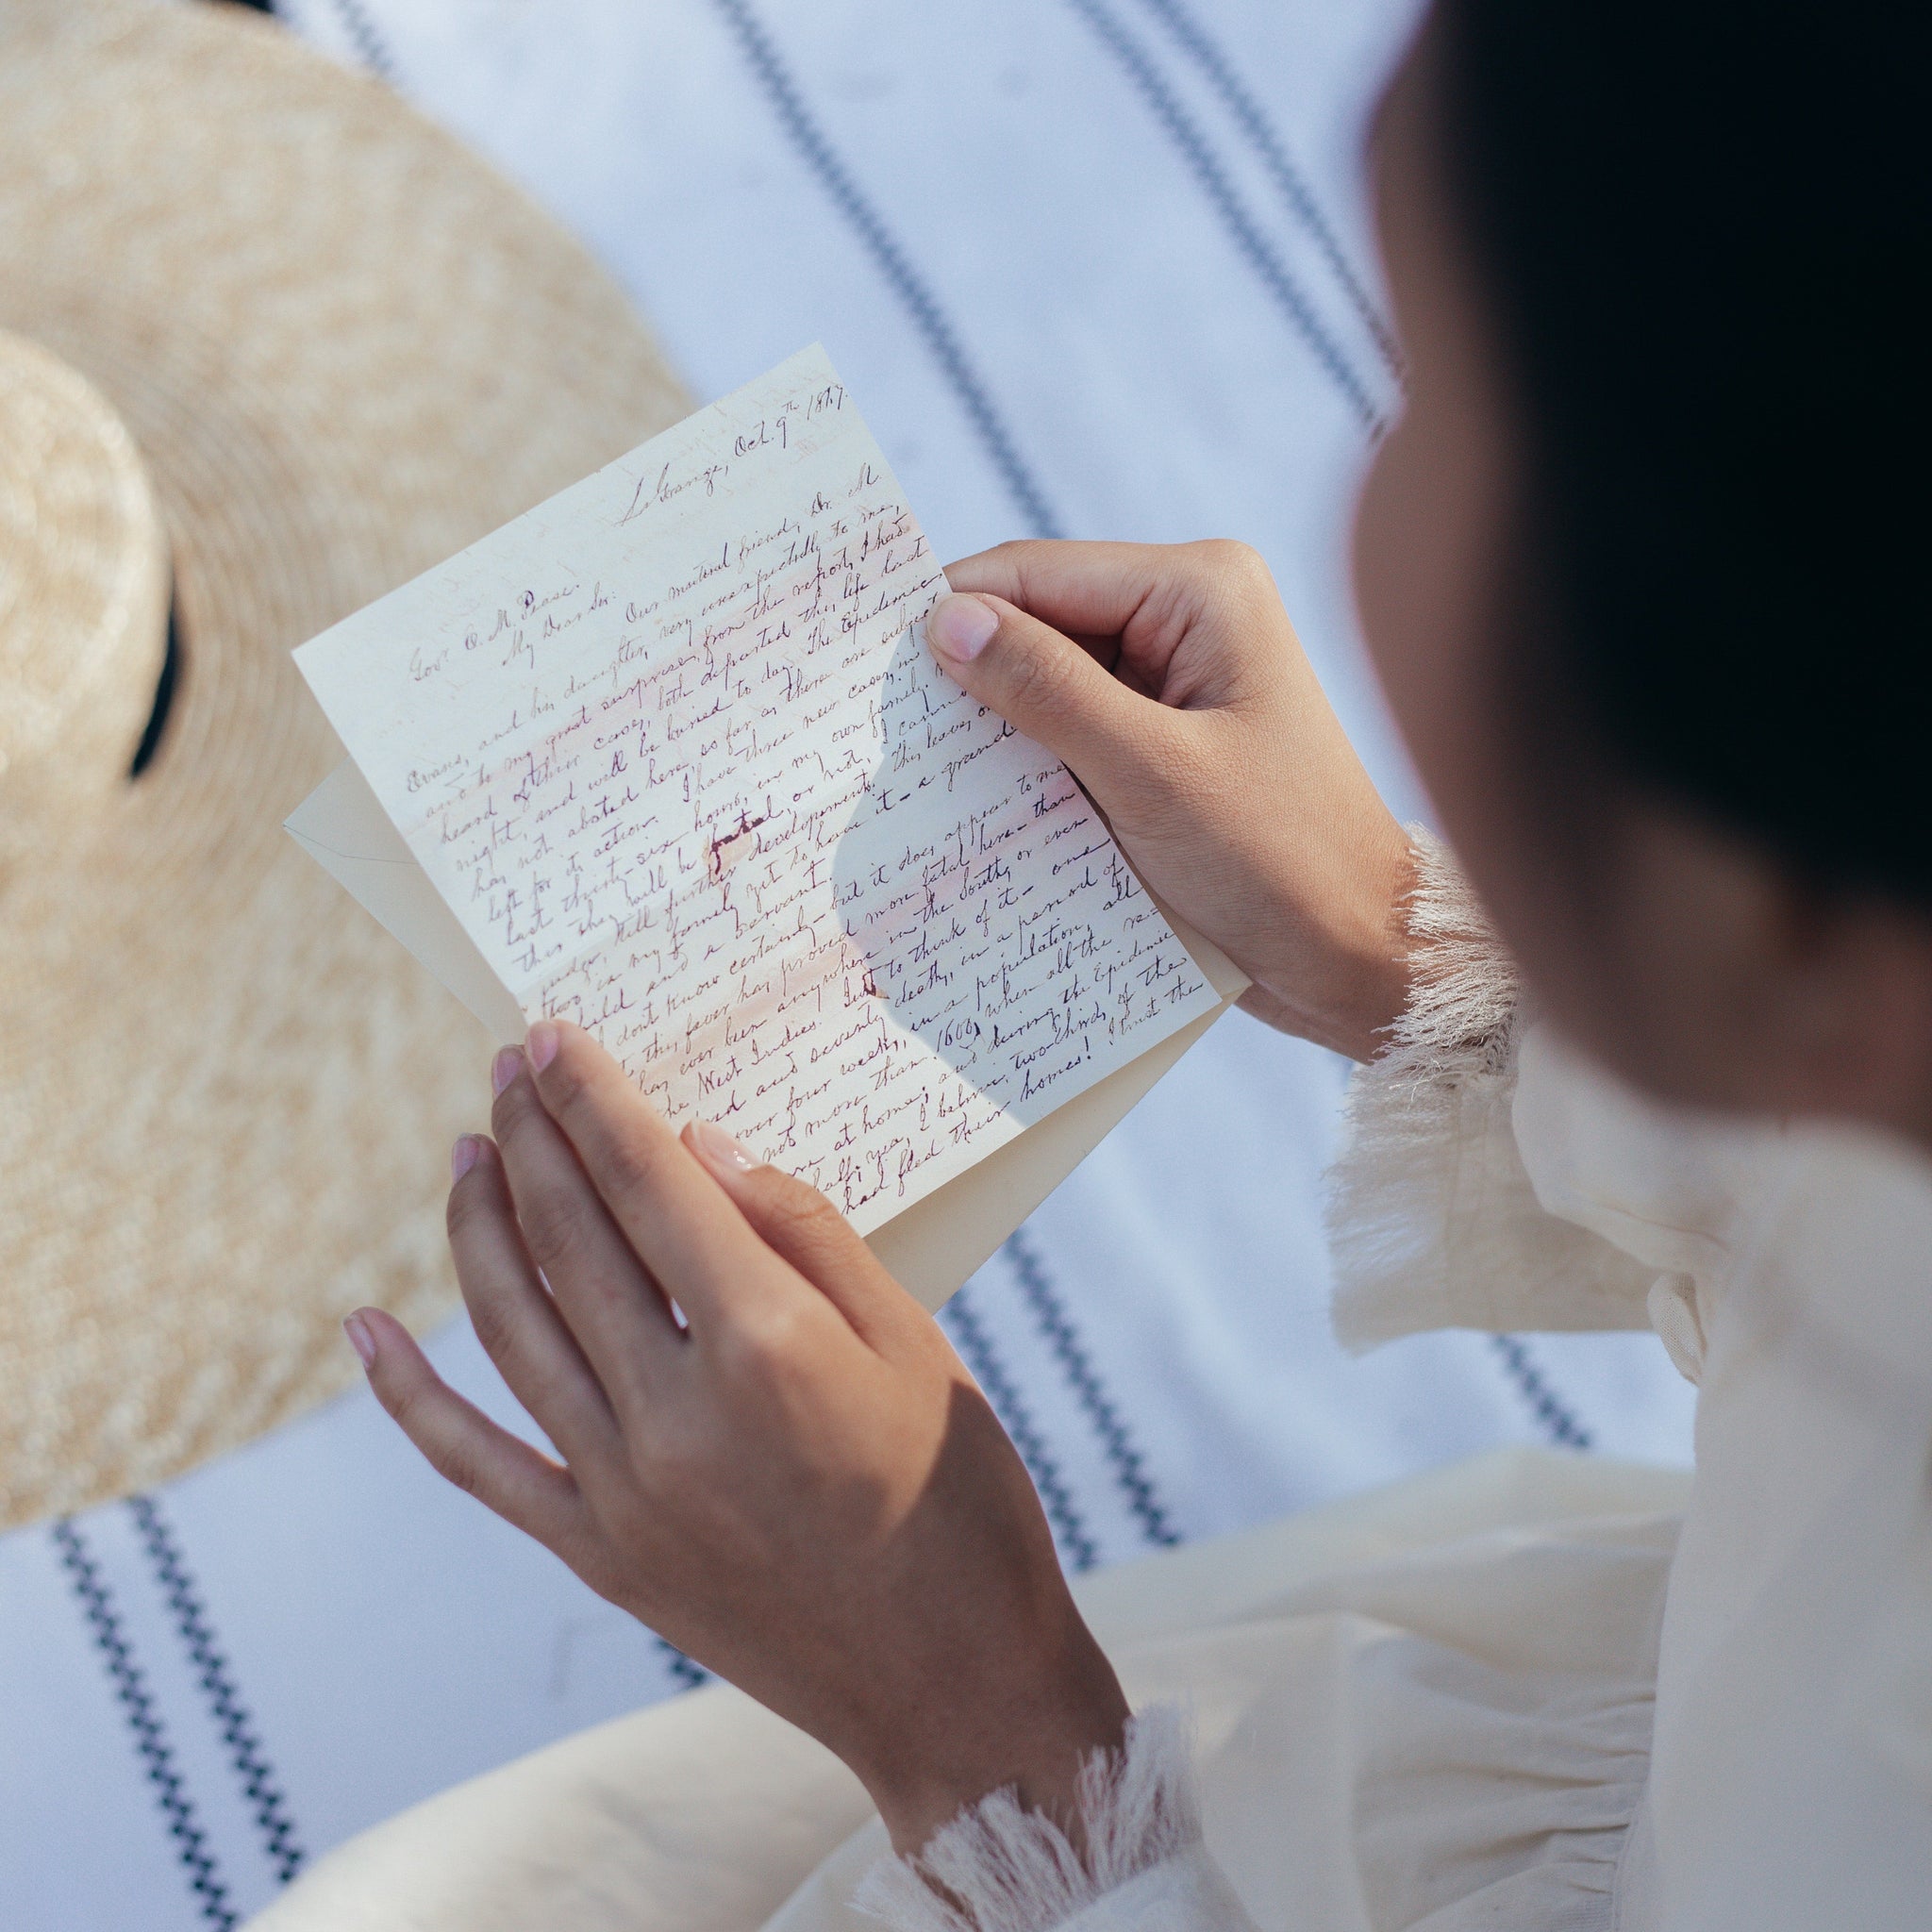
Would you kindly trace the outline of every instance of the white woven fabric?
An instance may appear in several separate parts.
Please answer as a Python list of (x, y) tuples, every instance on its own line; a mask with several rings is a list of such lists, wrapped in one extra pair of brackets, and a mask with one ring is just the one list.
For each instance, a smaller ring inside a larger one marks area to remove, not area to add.
[[(1394, 391), (1319, 238), (1293, 210), (1279, 175), (1156, 0), (936, 0), (915, 8), (861, 0), (281, 0), (293, 27), (349, 62), (379, 65), (405, 95), (470, 140), (584, 237), (635, 293), (694, 396), (719, 395), (815, 338), (828, 344), (939, 546), (958, 555), (1032, 527), (970, 404), (988, 401), (1040, 497), (1069, 534), (1166, 540), (1231, 533), (1260, 548), (1369, 766), (1405, 814), (1417, 803), (1355, 644), (1343, 535), (1366, 441), (1360, 418), (1283, 298), (1280, 269), (1380, 408)], [(158, 1500), (167, 1545), (119, 1505), (76, 1524), (155, 1731), (140, 1730), (63, 1550), (44, 1529), (0, 1541), (0, 1892), (8, 1932), (105, 1925), (183, 1932), (260, 1907), (297, 1865), (466, 1779), (681, 1689), (691, 1674), (641, 1629), (425, 1469), (359, 1393), (173, 1485)], [(1221, 1024), (1032, 1222), (1031, 1276), (1008, 1255), (982, 1272), (951, 1332), (996, 1374), (1073, 1569), (1228, 1532), (1499, 1445), (1549, 1441), (1570, 1424), (1606, 1452), (1687, 1460), (1690, 1397), (1652, 1337), (1534, 1339), (1535, 1390), (1483, 1335), (1418, 1334), (1355, 1360), (1334, 1342), (1320, 1205), (1345, 1076), (1339, 1061), (1236, 1015)], [(1358, 178), (1361, 116), (1415, 0), (1189, 0), (1186, 7), (1265, 118), (1357, 278), (1374, 282)], [(528, 1430), (464, 1326), (429, 1339), (442, 1372), (507, 1425)], [(824, 170), (828, 153), (883, 228), (867, 232)], [(789, 94), (753, 58), (743, 24), (761, 28)], [(1202, 145), (1187, 149), (1160, 104), (1178, 108)]]
[[(1641, 1777), (1657, 1653), (1657, 1607), (1687, 1486), (1681, 1474), (1522, 1449), (1456, 1466), (1234, 1537), (1157, 1556), (1081, 1580), (1076, 1593), (1139, 1709), (1156, 1720), (1135, 1733), (1151, 1750), (1093, 1809), (1106, 1845), (1096, 1870), (1000, 1807), (997, 1831), (957, 1838), (947, 1877), (1008, 1923), (1108, 1932), (1158, 1924), (1190, 1932), (1246, 1932), (1246, 1924), (1329, 1932), (1407, 1924), (1443, 1906), (1467, 1907), (1457, 1926), (1515, 1924), (1572, 1932), (1600, 1911)], [(889, 1846), (856, 1781), (827, 1752), (722, 1685), (589, 1731), (449, 1791), (337, 1849), (260, 1920), (262, 1932), (878, 1932), (851, 1901)], [(1199, 1734), (1191, 1789), (1177, 1727), (1157, 1713), (1182, 1702), (1196, 1713)], [(914, 1925), (932, 1924), (932, 1896), (918, 1883), (887, 1902)], [(1199, 1797), (1202, 1837), (1192, 1841), (1189, 1790)]]

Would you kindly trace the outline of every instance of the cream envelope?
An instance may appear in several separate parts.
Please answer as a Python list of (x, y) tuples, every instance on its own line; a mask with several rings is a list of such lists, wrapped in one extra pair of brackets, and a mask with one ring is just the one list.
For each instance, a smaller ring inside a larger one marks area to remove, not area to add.
[[(1164, 906), (1159, 908), (1224, 1003), (1106, 1077), (873, 1231), (867, 1241), (889, 1270), (926, 1307), (937, 1309), (1110, 1131), (1249, 984), (1237, 967)], [(423, 871), (353, 760), (345, 759), (286, 821), (286, 828), (322, 866), (456, 996), (500, 1043), (521, 1041), (527, 1023), (517, 1004)]]

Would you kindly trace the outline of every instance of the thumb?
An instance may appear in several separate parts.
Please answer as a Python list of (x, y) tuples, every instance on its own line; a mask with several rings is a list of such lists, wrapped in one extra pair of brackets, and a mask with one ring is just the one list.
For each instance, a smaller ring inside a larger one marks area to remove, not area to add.
[(1102, 798), (1122, 772), (1124, 755), (1139, 762), (1149, 701), (1123, 685), (1073, 640), (998, 596), (981, 593), (958, 593), (942, 596), (926, 617), (926, 641), (941, 667), (971, 695), (1058, 757)]

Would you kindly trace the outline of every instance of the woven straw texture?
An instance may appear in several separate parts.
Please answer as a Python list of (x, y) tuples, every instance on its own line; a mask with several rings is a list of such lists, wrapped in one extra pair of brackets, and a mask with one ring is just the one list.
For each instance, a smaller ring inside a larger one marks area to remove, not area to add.
[[(33, 835), (0, 873), (0, 1524), (80, 1507), (173, 1475), (338, 1390), (355, 1370), (336, 1324), (364, 1300), (422, 1324), (454, 1298), (441, 1225), (447, 1141), (483, 1114), (488, 1041), (470, 1019), (281, 833), (280, 821), (341, 754), (288, 658), (293, 645), (676, 419), (687, 405), (619, 290), (519, 192), (374, 83), (338, 70), (242, 9), (109, 0), (0, 0), (0, 323), (69, 365), (111, 407), (90, 413), (85, 385), (20, 376), (0, 410), (0, 715), (42, 718), (0, 779), (0, 814)], [(163, 554), (184, 644), (178, 692), (156, 758), (138, 781), (125, 777), (157, 675)], [(117, 418), (145, 468), (166, 548), (147, 538)], [(92, 489), (76, 479), (74, 452), (93, 439), (104, 464)], [(46, 707), (66, 704), (71, 729), (47, 732)], [(104, 666), (136, 686), (101, 695)]]
[(108, 807), (128, 776), (128, 753), (150, 712), (164, 657), (169, 581), (164, 539), (143, 463), (127, 429), (104, 397), (75, 371), (25, 338), (0, 333), (0, 880), (74, 822)]

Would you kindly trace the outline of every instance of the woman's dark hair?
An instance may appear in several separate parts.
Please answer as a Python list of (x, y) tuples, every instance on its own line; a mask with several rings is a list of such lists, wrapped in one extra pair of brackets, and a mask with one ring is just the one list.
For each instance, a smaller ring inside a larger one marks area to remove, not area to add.
[(1454, 188), (1498, 315), (1529, 433), (1530, 525), (1546, 564), (1557, 669), (1620, 764), (1769, 845), (1821, 882), (1932, 903), (1932, 837), (1921, 821), (1932, 785), (1932, 634), (1925, 507), (1928, 225), (1928, 37), (1907, 8), (1665, 0), (1441, 0), (1434, 27)]

